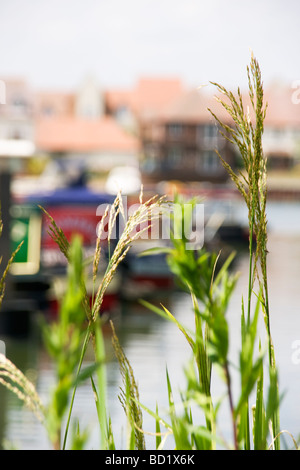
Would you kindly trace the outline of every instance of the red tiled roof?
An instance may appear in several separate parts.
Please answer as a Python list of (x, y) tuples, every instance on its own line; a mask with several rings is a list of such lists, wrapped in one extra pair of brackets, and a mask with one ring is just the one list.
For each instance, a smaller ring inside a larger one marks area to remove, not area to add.
[(208, 108), (214, 112), (218, 118), (225, 122), (229, 120), (228, 115), (221, 104), (217, 102), (213, 94), (211, 94), (201, 89), (193, 89), (183, 93), (182, 93), (180, 97), (172, 102), (167, 108), (160, 113), (160, 119), (164, 121), (171, 122), (205, 123), (214, 120), (211, 114), (208, 110)]
[(115, 110), (122, 106), (127, 106), (131, 111), (139, 116), (148, 115), (162, 110), (175, 99), (182, 94), (183, 90), (182, 82), (176, 78), (141, 78), (134, 89), (130, 90), (107, 90), (105, 97), (109, 109)]
[(110, 110), (114, 111), (118, 109), (119, 107), (124, 106), (128, 107), (132, 109), (134, 105), (134, 94), (132, 90), (107, 90), (105, 93), (105, 101), (108, 108)]
[(278, 85), (274, 85), (265, 90), (265, 99), (268, 104), (265, 121), (265, 126), (276, 127), (285, 127), (300, 128), (300, 103), (294, 100), (299, 100), (300, 96), (299, 91), (291, 87), (287, 87)]
[(137, 140), (132, 136), (128, 135), (113, 119), (107, 117), (97, 120), (87, 120), (75, 118), (46, 118), (37, 120), (36, 127), (36, 146), (41, 150), (53, 152), (66, 152), (70, 151), (79, 152), (107, 151), (118, 152), (135, 152), (138, 148)]
[[(199, 90), (195, 89), (182, 93), (180, 97), (176, 99), (167, 107), (160, 112), (159, 118), (164, 121), (174, 122), (205, 123), (212, 119), (212, 117), (208, 110), (209, 107), (215, 115), (223, 122), (232, 124), (231, 118), (221, 104), (217, 101), (212, 93), (208, 93), (204, 88)], [(280, 86), (273, 86), (264, 90), (264, 101), (268, 104), (265, 121), (265, 127), (272, 127), (283, 128), (287, 127), (294, 128), (300, 128), (300, 103), (295, 102), (295, 99), (300, 99), (300, 91), (288, 87)], [(244, 92), (243, 97), (243, 104), (246, 113), (248, 105), (251, 119), (253, 119), (253, 111), (248, 94)], [(220, 96), (222, 100), (227, 101), (225, 96), (215, 93), (216, 96)]]
[(177, 79), (157, 79), (145, 78), (139, 80), (136, 92), (136, 106), (141, 113), (151, 113), (163, 109), (182, 94), (183, 88), (181, 81)]

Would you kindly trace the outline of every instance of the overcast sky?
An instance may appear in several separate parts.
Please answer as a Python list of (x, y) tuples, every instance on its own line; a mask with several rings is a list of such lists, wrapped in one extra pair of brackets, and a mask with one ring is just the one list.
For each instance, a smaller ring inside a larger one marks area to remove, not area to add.
[(195, 85), (205, 84), (210, 80), (219, 82), (229, 87), (246, 86), (246, 66), (250, 61), (250, 48), (259, 61), (265, 84), (274, 79), (282, 79), (289, 83), (300, 79), (300, 0), (294, 0), (119, 0), (0, 0), (0, 77), (23, 76), (35, 87), (44, 88), (66, 89), (76, 87), (86, 75), (93, 74), (104, 87), (120, 87), (133, 85), (140, 76), (179, 76), (186, 84)]

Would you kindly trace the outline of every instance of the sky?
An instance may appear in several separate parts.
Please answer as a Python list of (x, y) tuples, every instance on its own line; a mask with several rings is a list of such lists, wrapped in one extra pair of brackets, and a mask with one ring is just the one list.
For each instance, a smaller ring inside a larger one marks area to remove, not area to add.
[(215, 81), (227, 87), (245, 87), (247, 83), (246, 67), (249, 63), (252, 50), (260, 65), (264, 83), (281, 80), (289, 85), (300, 78), (300, 0), (118, 0), (0, 0), (0, 78), (22, 76), (35, 88), (44, 89), (66, 90), (78, 87), (87, 75), (93, 75), (103, 88), (125, 88), (134, 85), (139, 78), (147, 76), (178, 77), (187, 85), (198, 86)]

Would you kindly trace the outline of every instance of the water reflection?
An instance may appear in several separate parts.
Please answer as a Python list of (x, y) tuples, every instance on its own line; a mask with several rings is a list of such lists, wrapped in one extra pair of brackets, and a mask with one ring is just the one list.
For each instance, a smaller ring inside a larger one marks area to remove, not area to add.
[[(173, 343), (177, 331), (160, 318), (137, 304), (125, 303), (122, 314), (115, 323), (119, 339), (134, 369), (140, 388), (142, 402), (154, 410), (157, 401), (162, 407), (167, 407), (167, 394), (165, 384), (165, 374), (167, 362), (171, 373), (174, 366), (174, 358), (176, 367), (175, 371), (177, 376), (177, 349), (181, 343), (180, 339)], [(6, 446), (24, 449), (50, 449), (45, 431), (30, 411), (23, 407), (20, 401), (12, 394), (1, 386), (0, 391), (1, 408), (0, 417), (1, 440), (4, 440)], [(35, 384), (43, 402), (47, 402), (49, 392), (54, 382), (54, 369), (51, 361), (44, 350), (39, 337), (33, 335), (29, 341), (19, 341), (10, 339), (6, 341), (7, 355)], [(111, 415), (113, 430), (119, 447), (125, 448), (126, 442), (126, 421), (123, 410), (117, 398), (121, 384), (119, 369), (112, 348), (108, 330), (106, 336), (106, 348), (109, 359), (107, 368), (108, 390), (108, 408)], [(82, 428), (89, 427), (90, 433), (89, 448), (99, 448), (100, 439), (98, 429), (98, 424), (93, 394), (89, 382), (80, 386), (77, 392), (74, 406), (73, 417), (79, 417)], [(153, 419), (145, 417), (145, 429), (155, 432)], [(180, 299), (174, 298), (172, 304), (167, 306), (174, 311), (180, 306)], [(87, 360), (92, 359), (93, 351), (88, 351)]]
[[(279, 371), (280, 390), (285, 393), (281, 409), (281, 428), (289, 430), (294, 436), (298, 437), (300, 426), (300, 406), (298, 397), (300, 386), (300, 365), (293, 358), (293, 343), (300, 340), (300, 317), (299, 313), (300, 297), (299, 281), (300, 277), (300, 204), (274, 204), (270, 203), (268, 212), (270, 232), (269, 239), (269, 284), (270, 294), (271, 328)], [(133, 303), (125, 303), (123, 307), (123, 311), (116, 321), (117, 333), (134, 370), (136, 379), (139, 385), (141, 402), (153, 410), (158, 402), (162, 416), (166, 416), (167, 402), (166, 365), (175, 391), (184, 386), (183, 366), (190, 357), (190, 352), (185, 340), (176, 327)], [(48, 449), (49, 445), (45, 431), (32, 414), (23, 408), (17, 399), (1, 386), (0, 391), (0, 440), (4, 439), (21, 449)], [(53, 381), (53, 365), (43, 349), (38, 335), (34, 334), (30, 341), (18, 341), (6, 339), (7, 356), (36, 381), (38, 392), (45, 403)], [(120, 383), (120, 374), (111, 348), (109, 335), (107, 333), (107, 348), (110, 359), (108, 366), (108, 405), (111, 416), (113, 429), (118, 447), (125, 448), (126, 438), (126, 421), (122, 408), (117, 399)], [(247, 296), (248, 257), (242, 254), (237, 259), (236, 268), (241, 275), (228, 312), (230, 324), (230, 349), (233, 362), (237, 363), (240, 337), (241, 295)], [(99, 448), (99, 436), (96, 412), (92, 391), (89, 383), (80, 386), (75, 400), (74, 415), (80, 418), (82, 428), (88, 426), (90, 430), (90, 440), (87, 448)], [(184, 294), (174, 293), (165, 301), (178, 320), (188, 327), (193, 327), (190, 299)], [(155, 430), (154, 420), (144, 413), (144, 429), (151, 432)], [(221, 412), (222, 429), (225, 434), (230, 431), (226, 418), (226, 406)], [(146, 436), (147, 448), (154, 448), (154, 438)], [(217, 397), (220, 392), (218, 378), (214, 383), (214, 391)], [(169, 438), (166, 448), (172, 448), (172, 442)], [(264, 329), (262, 328), (262, 341), (264, 341)], [(287, 445), (291, 444), (287, 437)]]

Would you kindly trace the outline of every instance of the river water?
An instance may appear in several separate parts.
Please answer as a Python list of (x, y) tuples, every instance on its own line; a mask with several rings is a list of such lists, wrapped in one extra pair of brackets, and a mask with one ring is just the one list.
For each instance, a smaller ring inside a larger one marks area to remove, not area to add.
[[(268, 208), (269, 234), (269, 251), (268, 266), (271, 320), (271, 329), (279, 372), (279, 381), (280, 391), (283, 395), (281, 407), (281, 429), (286, 429), (297, 438), (300, 430), (300, 275), (300, 203), (270, 202)], [(167, 419), (167, 404), (166, 367), (174, 390), (175, 402), (180, 389), (185, 388), (184, 366), (190, 358), (190, 350), (183, 336), (175, 326), (136, 304), (128, 303), (123, 305), (121, 314), (116, 319), (116, 326), (119, 339), (132, 366), (139, 386), (141, 402), (154, 411), (157, 403), (161, 414)], [(14, 447), (20, 449), (51, 449), (44, 430), (30, 411), (26, 410), (13, 394), (0, 387), (0, 440), (9, 448)], [(46, 403), (54, 379), (53, 366), (42, 346), (39, 336), (33, 332), (29, 340), (18, 340), (10, 338), (0, 338), (5, 341), (7, 356), (33, 380), (42, 399)], [(109, 358), (107, 366), (108, 396), (108, 409), (111, 416), (113, 430), (118, 448), (126, 448), (126, 421), (123, 410), (117, 397), (121, 383), (118, 366), (114, 358), (109, 335), (107, 331), (107, 353)], [(233, 362), (237, 364), (240, 345), (240, 316), (242, 294), (246, 299), (247, 288), (248, 262), (246, 254), (239, 254), (234, 268), (241, 274), (227, 313), (230, 327), (230, 352)], [(87, 448), (92, 449), (99, 449), (99, 435), (95, 405), (90, 383), (79, 386), (75, 401), (73, 416), (79, 418), (81, 429), (88, 427), (90, 435)], [(189, 297), (182, 293), (175, 292), (162, 300), (181, 323), (188, 327), (193, 327), (193, 317)], [(219, 422), (220, 431), (225, 439), (232, 440), (229, 419), (225, 401), (221, 408)], [(144, 430), (150, 433), (155, 431), (154, 419), (144, 412)], [(217, 399), (222, 392), (222, 385), (217, 376), (213, 383), (213, 394)], [(154, 436), (146, 435), (147, 449), (155, 449)], [(165, 444), (165, 449), (172, 448), (172, 438), (168, 437)], [(287, 448), (291, 447), (291, 440), (286, 434), (285, 443)], [(262, 341), (266, 338), (262, 327)], [(233, 377), (234, 389), (237, 378)], [(241, 212), (241, 217), (246, 217), (245, 213)]]

